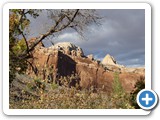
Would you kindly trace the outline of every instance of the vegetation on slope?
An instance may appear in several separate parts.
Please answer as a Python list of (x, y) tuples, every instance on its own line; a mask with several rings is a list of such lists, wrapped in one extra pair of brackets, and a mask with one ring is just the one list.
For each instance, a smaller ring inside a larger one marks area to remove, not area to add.
[(73, 75), (69, 77), (61, 78), (62, 86), (57, 85), (59, 84), (52, 83), (48, 83), (41, 79), (36, 77), (34, 79), (29, 77), (25, 75), (17, 75), (15, 82), (12, 83), (12, 87), (10, 89), (10, 108), (13, 109), (132, 109), (137, 108), (135, 104), (135, 99), (132, 95), (136, 95), (137, 90), (139, 89), (139, 90), (143, 88), (142, 83), (139, 87), (138, 85), (143, 81), (138, 81), (136, 85), (136, 90), (132, 92), (131, 96), (129, 93), (125, 93), (121, 85), (119, 80), (118, 73), (115, 73), (114, 81), (113, 86), (113, 92), (109, 95), (99, 89), (98, 88), (96, 92), (92, 90), (92, 86), (89, 90), (84, 89), (80, 89), (79, 85), (78, 84), (74, 87), (69, 88), (67, 84), (70, 79), (73, 79), (73, 77), (77, 78), (77, 75)]

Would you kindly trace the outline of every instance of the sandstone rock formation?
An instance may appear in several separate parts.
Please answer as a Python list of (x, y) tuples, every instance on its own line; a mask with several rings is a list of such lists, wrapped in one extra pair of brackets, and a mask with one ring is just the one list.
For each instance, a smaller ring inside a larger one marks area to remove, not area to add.
[(90, 60), (94, 60), (93, 54), (91, 54), (86, 57), (90, 59)]
[(117, 62), (116, 61), (113, 56), (111, 56), (108, 54), (107, 54), (102, 61), (102, 64), (107, 65), (116, 65)]
[[(118, 69), (120, 72), (119, 78), (121, 83), (124, 88), (128, 92), (132, 90), (136, 81), (140, 79), (140, 74), (136, 72), (132, 72), (132, 75), (128, 72), (123, 72), (121, 73), (122, 69), (122, 67), (117, 65), (115, 59), (109, 55), (106, 56), (102, 63), (106, 65), (105, 67), (96, 60), (95, 61), (92, 55), (91, 55), (87, 57), (84, 55), (83, 50), (79, 47), (70, 43), (66, 42), (62, 42), (64, 43), (58, 43), (53, 46), (49, 47), (50, 48), (40, 47), (39, 49), (35, 49), (32, 54), (33, 54), (33, 59), (32, 57), (29, 61), (30, 63), (30, 67), (29, 67), (27, 72), (30, 76), (34, 75), (41, 76), (41, 78), (50, 82), (54, 82), (60, 84), (60, 83), (59, 79), (64, 76), (72, 76), (70, 75), (77, 73), (80, 79), (79, 83), (82, 88), (84, 88), (88, 89), (91, 87), (95, 88), (93, 89), (99, 88), (109, 93), (113, 90), (112, 86), (115, 72)], [(115, 67), (115, 71), (113, 69), (113, 65)], [(109, 68), (108, 64), (108, 62), (111, 68)]]
[(79, 47), (75, 45), (68, 42), (60, 42), (62, 43), (58, 43), (53, 46), (51, 46), (51, 49), (54, 49), (60, 51), (65, 54), (68, 55), (76, 56), (83, 57), (84, 55), (83, 50)]
[(102, 64), (107, 68), (105, 69), (109, 71), (121, 73), (121, 70), (125, 67), (122, 65), (117, 64), (117, 62), (114, 57), (108, 54), (107, 54), (102, 61)]
[(143, 67), (135, 68), (124, 67), (121, 71), (122, 72), (133, 73), (137, 73), (143, 75), (145, 74), (145, 69)]
[(114, 57), (108, 54), (107, 54), (102, 61), (102, 63), (106, 69), (106, 70), (114, 72), (123, 73), (134, 73), (141, 74), (143, 77), (145, 73), (145, 69), (141, 67), (142, 68), (131, 68), (123, 66), (124, 65), (117, 64), (117, 62)]

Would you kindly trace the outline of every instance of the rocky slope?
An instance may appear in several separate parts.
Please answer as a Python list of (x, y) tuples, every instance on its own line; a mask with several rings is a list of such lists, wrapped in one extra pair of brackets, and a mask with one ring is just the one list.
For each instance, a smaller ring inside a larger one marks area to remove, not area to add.
[[(137, 69), (131, 70), (121, 65), (118, 65), (115, 59), (109, 55), (107, 55), (101, 63), (93, 58), (93, 55), (85, 56), (82, 49), (81, 48), (77, 46), (67, 42), (62, 42), (64, 43), (58, 43), (48, 48), (46, 48), (40, 45), (37, 47), (40, 49), (36, 49), (32, 52), (33, 58), (29, 59), (30, 65), (30, 66), (27, 71), (28, 75), (32, 76), (36, 75), (41, 77), (43, 79), (50, 82), (54, 82), (60, 84), (60, 81), (59, 81), (61, 77), (71, 76), (74, 74), (78, 74), (79, 78), (80, 78), (78, 82), (81, 87), (81, 88), (85, 88), (88, 89), (92, 87), (94, 88), (92, 89), (100, 88), (109, 93), (113, 90), (112, 86), (115, 72), (119, 72), (119, 79), (122, 84), (123, 88), (128, 92), (129, 92), (133, 89), (135, 84), (137, 80), (139, 80), (141, 76), (144, 76), (144, 69), (142, 70)], [(71, 81), (70, 85), (75, 87), (76, 82)]]

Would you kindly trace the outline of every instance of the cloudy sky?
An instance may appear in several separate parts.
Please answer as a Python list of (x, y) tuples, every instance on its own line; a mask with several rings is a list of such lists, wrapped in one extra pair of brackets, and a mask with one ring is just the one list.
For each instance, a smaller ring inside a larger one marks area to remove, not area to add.
[[(129, 67), (139, 67), (144, 66), (145, 62), (145, 10), (141, 9), (140, 10), (130, 9), (108, 9), (104, 10), (98, 10), (99, 15), (103, 17), (103, 21), (102, 21), (100, 26), (94, 25), (88, 26), (88, 30), (86, 31), (85, 32), (85, 37), (82, 41), (75, 31), (66, 31), (58, 35), (58, 37), (53, 37), (49, 39), (56, 43), (64, 41), (73, 43), (74, 44), (81, 47), (86, 55), (91, 54), (93, 54), (96, 59), (102, 60), (105, 56), (106, 54), (110, 54), (111, 55), (115, 58), (118, 63)], [(48, 18), (43, 16), (36, 19), (35, 21), (33, 20), (31, 24), (31, 36), (36, 36), (35, 32), (36, 33), (43, 33), (46, 28), (47, 31), (47, 27), (49, 27), (51, 22)], [(41, 24), (45, 21), (48, 21), (44, 23), (46, 24)], [(37, 28), (38, 25), (38, 30)]]

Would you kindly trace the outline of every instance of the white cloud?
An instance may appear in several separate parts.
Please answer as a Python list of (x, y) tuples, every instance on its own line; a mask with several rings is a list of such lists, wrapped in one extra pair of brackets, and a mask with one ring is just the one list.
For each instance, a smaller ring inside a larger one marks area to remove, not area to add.
[(61, 40), (67, 40), (65, 39), (70, 40), (74, 40), (79, 38), (77, 37), (76, 33), (65, 33), (63, 34), (58, 36), (58, 39)]

